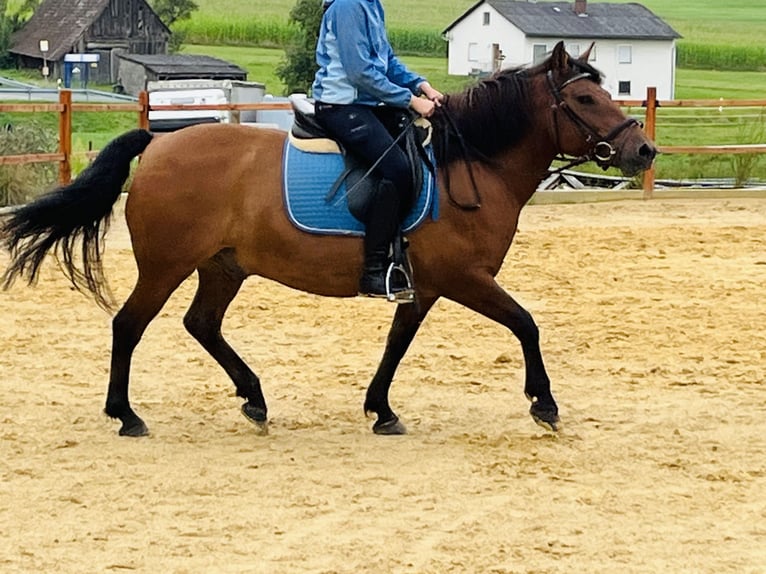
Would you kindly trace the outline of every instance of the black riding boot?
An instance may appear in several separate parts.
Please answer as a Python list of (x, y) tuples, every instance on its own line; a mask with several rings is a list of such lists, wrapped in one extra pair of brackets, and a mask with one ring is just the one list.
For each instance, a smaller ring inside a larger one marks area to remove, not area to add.
[[(406, 290), (409, 286), (406, 278), (400, 270), (391, 269), (392, 263), (390, 252), (391, 244), (395, 237), (400, 224), (400, 200), (398, 192), (390, 181), (382, 179), (366, 213), (366, 228), (364, 240), (364, 251), (365, 259), (363, 272), (359, 284), (359, 292), (366, 295), (384, 297)], [(387, 289), (387, 279), (389, 284)]]

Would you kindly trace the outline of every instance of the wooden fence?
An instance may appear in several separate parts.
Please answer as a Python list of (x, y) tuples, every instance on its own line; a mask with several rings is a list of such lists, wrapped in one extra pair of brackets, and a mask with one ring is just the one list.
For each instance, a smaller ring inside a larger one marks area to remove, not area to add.
[[(645, 107), (644, 130), (651, 139), (656, 141), (657, 111), (658, 107), (669, 108), (713, 108), (720, 109), (730, 107), (759, 107), (766, 108), (766, 100), (735, 100), (717, 99), (681, 100), (657, 100), (656, 95), (656, 88), (650, 86), (647, 90), (647, 96), (645, 100), (619, 100), (615, 101), (622, 107)], [(728, 145), (667, 146), (658, 143), (658, 147), (661, 153), (666, 154), (743, 154), (766, 153), (766, 143), (756, 144)], [(655, 167), (653, 166), (643, 175), (643, 186), (644, 198), (648, 199), (652, 197), (655, 179)]]
[[(147, 92), (140, 93), (137, 103), (115, 104), (101, 104), (73, 103), (71, 91), (61, 89), (58, 104), (0, 104), (0, 112), (54, 112), (59, 114), (59, 149), (57, 153), (0, 156), (0, 165), (51, 162), (59, 162), (59, 180), (63, 185), (71, 180), (72, 138), (72, 114), (78, 112), (136, 112), (138, 128), (149, 129), (149, 111), (200, 110), (242, 111), (247, 110), (287, 110), (291, 104), (283, 102), (267, 102), (243, 104), (193, 105), (174, 106), (170, 105), (150, 106)], [(656, 100), (656, 88), (650, 87), (645, 100), (615, 100), (622, 107), (640, 107), (645, 109), (644, 128), (650, 139), (656, 140), (657, 109), (674, 107), (685, 108), (766, 107), (766, 100)], [(662, 154), (743, 154), (766, 153), (766, 143), (760, 144), (679, 146), (658, 146)], [(644, 198), (651, 198), (654, 189), (655, 171), (654, 166), (644, 174), (643, 183)], [(98, 152), (94, 151), (86, 153), (91, 157)]]

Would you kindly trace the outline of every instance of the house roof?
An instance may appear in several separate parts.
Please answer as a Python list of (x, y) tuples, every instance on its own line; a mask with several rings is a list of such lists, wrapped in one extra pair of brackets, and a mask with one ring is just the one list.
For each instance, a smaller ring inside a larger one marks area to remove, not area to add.
[(510, 22), (529, 37), (579, 38), (588, 39), (653, 39), (672, 40), (682, 36), (648, 9), (637, 3), (614, 3), (588, 2), (585, 15), (578, 15), (574, 10), (574, 2), (546, 2), (503, 0), (481, 0), (445, 29), (444, 33), (448, 32), (468, 15), (485, 3), (493, 7)]
[(247, 71), (236, 65), (211, 56), (186, 54), (156, 55), (119, 54), (120, 59), (126, 60), (140, 64), (156, 75), (157, 79), (187, 79), (194, 78), (247, 80)]
[[(9, 52), (38, 58), (42, 57), (39, 46), (40, 39), (46, 39), (49, 43), (49, 50), (46, 56), (48, 60), (58, 60), (68, 53), (88, 29), (100, 16), (109, 4), (111, 0), (44, 0), (24, 27), (13, 35)], [(146, 2), (145, 9), (152, 10)]]

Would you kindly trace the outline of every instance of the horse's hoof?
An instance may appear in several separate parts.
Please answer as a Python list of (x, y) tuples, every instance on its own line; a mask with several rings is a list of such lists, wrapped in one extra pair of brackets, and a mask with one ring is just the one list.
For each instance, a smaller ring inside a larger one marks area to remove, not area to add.
[(403, 435), (407, 434), (407, 430), (404, 424), (400, 422), (399, 418), (395, 416), (393, 418), (384, 422), (377, 422), (374, 424), (372, 429), (375, 434), (382, 435)]
[(137, 421), (133, 421), (129, 424), (124, 422), (119, 431), (119, 436), (124, 436), (137, 437), (148, 436), (149, 432), (147, 427), (142, 420), (138, 419)]
[(546, 406), (542, 405), (538, 402), (534, 402), (531, 406), (529, 411), (535, 423), (549, 431), (556, 432), (559, 430), (560, 420), (556, 406)]
[(242, 404), (241, 411), (247, 420), (255, 425), (258, 434), (263, 436), (268, 435), (269, 430), (268, 428), (267, 411), (262, 408), (253, 406), (249, 402)]

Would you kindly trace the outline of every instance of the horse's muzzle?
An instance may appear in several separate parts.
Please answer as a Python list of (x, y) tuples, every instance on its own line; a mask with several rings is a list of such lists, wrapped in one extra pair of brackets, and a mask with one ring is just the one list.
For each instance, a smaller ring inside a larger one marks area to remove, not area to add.
[(651, 140), (646, 137), (642, 130), (630, 130), (634, 132), (625, 138), (621, 145), (617, 147), (617, 153), (613, 160), (612, 165), (619, 168), (625, 176), (631, 177), (650, 168), (658, 152), (656, 147)]

